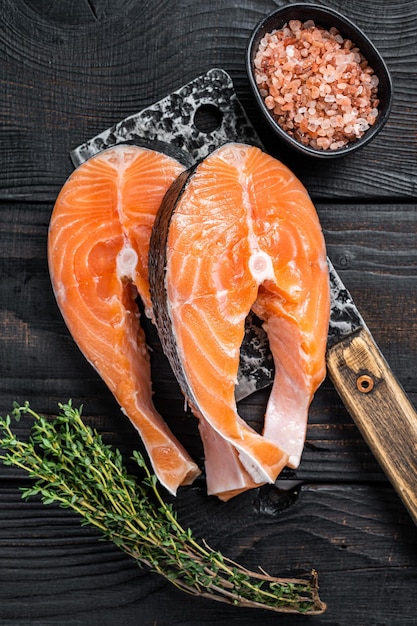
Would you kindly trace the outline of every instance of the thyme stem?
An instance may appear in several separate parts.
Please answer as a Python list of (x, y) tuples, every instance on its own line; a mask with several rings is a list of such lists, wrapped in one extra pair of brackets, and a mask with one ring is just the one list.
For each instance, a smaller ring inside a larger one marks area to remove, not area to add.
[(313, 614), (322, 613), (326, 607), (318, 595), (317, 575), (313, 571), (310, 579), (275, 578), (260, 572), (252, 572), (229, 559), (203, 542), (197, 541), (190, 530), (182, 527), (171, 505), (166, 503), (158, 490), (156, 477), (150, 471), (142, 455), (135, 451), (133, 458), (145, 474), (141, 481), (128, 474), (119, 451), (105, 444), (98, 433), (85, 425), (81, 417), (81, 409), (74, 409), (71, 402), (59, 405), (60, 413), (53, 419), (47, 419), (33, 411), (28, 404), (14, 406), (12, 416), (18, 421), (25, 413), (33, 419), (31, 434), (27, 442), (20, 441), (12, 431), (10, 415), (0, 419), (0, 447), (4, 451), (0, 459), (6, 465), (12, 465), (27, 472), (35, 482), (31, 487), (22, 490), (23, 499), (38, 495), (45, 504), (55, 503), (64, 508), (70, 508), (82, 517), (82, 523), (96, 526), (107, 539), (112, 541), (141, 565), (145, 565), (166, 578), (176, 587), (184, 592), (239, 606), (256, 607), (282, 612)]

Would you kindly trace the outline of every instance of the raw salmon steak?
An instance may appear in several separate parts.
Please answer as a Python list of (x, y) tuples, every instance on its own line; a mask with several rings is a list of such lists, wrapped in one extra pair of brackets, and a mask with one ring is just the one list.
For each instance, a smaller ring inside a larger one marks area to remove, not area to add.
[[(151, 240), (149, 271), (153, 308), (161, 341), (186, 398), (197, 417), (206, 423), (236, 452), (248, 485), (274, 481), (285, 465), (297, 468), (303, 450), (309, 408), (313, 395), (325, 376), (325, 353), (330, 307), (329, 279), (324, 240), (316, 210), (302, 184), (287, 167), (258, 148), (242, 144), (227, 144), (211, 154), (192, 170), (182, 173), (166, 195), (156, 219)], [(245, 319), (251, 309), (262, 320), (268, 337), (276, 371), (265, 416), (263, 433), (256, 433), (238, 414), (235, 398), (240, 347), (243, 339)], [(222, 492), (221, 476), (217, 476), (212, 492)], [(217, 461), (222, 467), (222, 455)]]
[(116, 398), (122, 409), (139, 432), (155, 472), (161, 483), (174, 495), (179, 486), (191, 483), (200, 471), (155, 409), (152, 399), (150, 360), (136, 299), (140, 294), (147, 315), (152, 316), (148, 277), (148, 256), (150, 236), (156, 213), (167, 188), (185, 168), (177, 160), (159, 152), (136, 146), (120, 145), (104, 151), (84, 163), (70, 176), (59, 194), (51, 217), (48, 240), (48, 260), (52, 283), (57, 302), (71, 334), (88, 361), (93, 365)]

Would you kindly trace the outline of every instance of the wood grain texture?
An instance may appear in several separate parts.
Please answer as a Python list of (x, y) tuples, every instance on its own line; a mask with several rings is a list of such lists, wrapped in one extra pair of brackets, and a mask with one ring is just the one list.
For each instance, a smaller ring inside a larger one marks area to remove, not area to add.
[[(361, 0), (325, 2), (357, 22), (380, 49), (392, 73), (395, 91), (392, 114), (380, 136), (367, 148), (342, 160), (316, 164), (293, 156), (272, 140), (255, 109), (245, 75), (244, 52), (251, 29), (265, 15), (284, 2), (265, 0), (174, 0), (60, 0), (2, 0), (0, 10), (0, 414), (8, 413), (14, 400), (29, 400), (35, 409), (50, 415), (68, 398), (84, 405), (84, 417), (128, 458), (140, 440), (105, 387), (74, 344), (56, 306), (49, 279), (46, 258), (47, 229), (55, 197), (71, 171), (70, 149), (217, 65), (231, 74), (239, 97), (270, 151), (296, 170), (316, 202), (330, 258), (354, 298), (382, 352), (415, 407), (417, 403), (417, 213), (416, 209), (417, 153), (417, 6), (415, 0), (376, 0), (365, 8)], [(306, 445), (300, 467), (295, 471), (285, 470), (276, 486), (251, 492), (224, 504), (206, 496), (203, 477), (191, 489), (183, 489), (174, 503), (183, 524), (191, 526), (195, 533), (252, 568), (260, 566), (277, 575), (297, 575), (314, 567), (319, 571), (322, 597), (330, 609), (314, 623), (332, 626), (414, 626), (417, 609), (417, 530), (338, 396), (329, 378), (325, 380), (311, 405)], [(78, 518), (68, 512), (20, 500), (18, 488), (27, 482), (21, 472), (0, 466), (0, 623), (10, 626), (106, 626), (121, 622), (129, 626), (180, 625), (251, 626), (256, 623), (306, 626), (312, 619), (231, 608), (185, 596), (156, 576), (140, 568), (111, 544), (99, 541), (96, 532), (80, 526)], [(181, 393), (152, 330), (148, 325), (156, 403), (171, 427), (200, 464), (203, 456), (195, 419), (185, 410)], [(240, 403), (241, 416), (260, 429), (268, 392), (262, 391)], [(22, 437), (28, 435), (28, 424), (17, 427)]]
[[(109, 15), (99, 3), (88, 3), (97, 7), (98, 19), (85, 21), (86, 2), (79, 2), (80, 24), (75, 25), (76, 13), (74, 6), (65, 23), (67, 1), (60, 11), (51, 12), (51, 3), (4, 0), (2, 4), (2, 45), (0, 49), (0, 76), (3, 86), (0, 96), (0, 127), (3, 139), (9, 145), (7, 178), (4, 171), (0, 174), (0, 198), (53, 199), (71, 169), (68, 154), (72, 148), (114, 123), (152, 103), (211, 67), (221, 66), (232, 75), (239, 96), (270, 150), (296, 169), (316, 197), (366, 197), (385, 196), (412, 197), (415, 192), (416, 170), (416, 139), (411, 130), (417, 123), (417, 106), (410, 94), (410, 85), (416, 78), (415, 60), (408, 43), (416, 34), (415, 7), (412, 1), (391, 5), (381, 0), (374, 3), (372, 17), (366, 15), (359, 0), (350, 3), (349, 15), (358, 22), (381, 50), (393, 75), (395, 98), (391, 118), (381, 134), (371, 145), (349, 159), (348, 169), (345, 161), (317, 164), (295, 158), (273, 142), (256, 112), (248, 90), (244, 65), (245, 48), (251, 30), (260, 19), (278, 4), (269, 1), (241, 2), (215, 0), (209, 4), (202, 2), (119, 2)], [(332, 2), (333, 7), (343, 10), (344, 2)], [(402, 145), (401, 157), (395, 148)]]
[(328, 349), (327, 362), (328, 372), (345, 404), (359, 429), (407, 508), (413, 520), (417, 525), (417, 414), (374, 342), (373, 338), (365, 327)]
[[(417, 579), (416, 537), (398, 500), (384, 487), (353, 486), (348, 489), (330, 485), (304, 487), (291, 507), (283, 508), (279, 496), (271, 488), (256, 496), (249, 494), (224, 506), (190, 490), (181, 496), (176, 506), (180, 517), (184, 517), (210, 543), (250, 567), (268, 564), (269, 571), (295, 575), (307, 573), (313, 565), (321, 572), (321, 596), (334, 599), (328, 612), (313, 619), (316, 624), (392, 624), (404, 626), (413, 624), (417, 600), (409, 594)], [(110, 544), (98, 540), (94, 532), (78, 528), (78, 519), (68, 512), (34, 503), (30, 505), (20, 503), (14, 490), (1, 489), (0, 502), (7, 515), (1, 517), (0, 564), (1, 596), (0, 619), (12, 624), (60, 624), (106, 626), (120, 621), (128, 626), (162, 624), (189, 626), (200, 624), (253, 626), (260, 618), (265, 626), (277, 624), (277, 616), (264, 611), (238, 610), (187, 596), (173, 589), (158, 577), (140, 569)], [(279, 623), (303, 626), (311, 623), (311, 617), (279, 616)], [(31, 506), (31, 518), (23, 517), (22, 507)], [(212, 519), (212, 528), (207, 528), (207, 515)], [(19, 542), (14, 539), (18, 530)]]
[[(60, 315), (51, 289), (46, 260), (46, 240), (51, 204), (4, 204), (0, 213), (0, 227), (2, 232), (0, 296), (2, 300), (0, 344), (0, 412), (10, 411), (13, 400), (30, 399), (40, 411), (55, 412), (59, 401), (70, 397), (78, 404), (84, 404), (86, 415), (93, 416), (100, 428), (113, 433), (111, 440), (121, 446), (128, 434), (134, 435), (106, 388), (73, 342)], [(318, 203), (317, 207), (324, 230), (330, 256), (352, 294), (390, 365), (414, 403), (417, 398), (417, 381), (414, 367), (417, 331), (417, 256), (417, 215), (412, 204), (356, 205)], [(286, 474), (303, 480), (309, 477), (358, 480), (365, 479), (382, 480), (383, 476), (330, 382), (326, 381), (317, 393), (310, 411), (307, 444), (300, 469)], [(177, 384), (151, 326), (147, 324), (148, 339), (153, 348), (152, 357), (153, 377), (156, 403), (173, 429), (188, 445), (195, 446), (197, 459), (201, 456), (194, 418), (184, 410), (184, 403)], [(268, 392), (261, 392), (240, 404), (241, 413), (252, 425), (260, 427)]]

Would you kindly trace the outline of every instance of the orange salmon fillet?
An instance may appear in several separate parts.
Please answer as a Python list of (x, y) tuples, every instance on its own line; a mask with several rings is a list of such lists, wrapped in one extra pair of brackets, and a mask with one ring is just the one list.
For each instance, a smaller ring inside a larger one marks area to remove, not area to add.
[(70, 176), (58, 196), (51, 218), (48, 239), (48, 260), (52, 284), (58, 305), (70, 332), (81, 351), (98, 372), (140, 435), (159, 481), (174, 495), (180, 485), (190, 484), (201, 471), (172, 433), (153, 405), (151, 381), (150, 360), (136, 299), (138, 293), (143, 300), (146, 314), (152, 318), (152, 305), (149, 294), (148, 267), (149, 240), (156, 213), (168, 187), (185, 168), (174, 159), (155, 151), (135, 146), (120, 145), (104, 151), (83, 164)]
[[(150, 268), (151, 292), (161, 338), (185, 394), (197, 417), (206, 421), (200, 429), (204, 441), (206, 423), (236, 451), (248, 487), (265, 482), (274, 482), (285, 465), (296, 467), (299, 463), (304, 443), (309, 406), (314, 393), (325, 376), (325, 353), (330, 307), (330, 296), (325, 244), (316, 211), (303, 185), (286, 166), (257, 148), (241, 144), (227, 144), (204, 159), (177, 188), (178, 193), (166, 198), (158, 215), (155, 229), (165, 226), (167, 230), (164, 267), (165, 313), (160, 294), (161, 270)], [(239, 416), (234, 395), (245, 320), (251, 308), (263, 320), (277, 370), (265, 417), (263, 434), (256, 432)], [(225, 488), (218, 470), (210, 492), (234, 491), (230, 482)], [(157, 248), (163, 240), (150, 243)], [(162, 252), (156, 248), (154, 256)]]

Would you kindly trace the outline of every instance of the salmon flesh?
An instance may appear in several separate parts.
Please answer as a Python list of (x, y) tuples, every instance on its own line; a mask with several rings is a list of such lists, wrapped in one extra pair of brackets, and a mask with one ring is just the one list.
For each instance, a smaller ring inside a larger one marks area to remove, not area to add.
[[(326, 372), (325, 355), (330, 309), (330, 290), (324, 238), (315, 208), (304, 186), (285, 165), (254, 146), (232, 143), (217, 149), (195, 167), (180, 174), (165, 196), (154, 225), (150, 247), (149, 274), (153, 310), (161, 342), (189, 405), (198, 419), (205, 450), (208, 492), (225, 499), (255, 485), (274, 482), (285, 465), (295, 469), (299, 464), (305, 440), (309, 405)], [(235, 399), (240, 349), (244, 335), (245, 320), (251, 310), (260, 318), (267, 333), (275, 367), (275, 376), (265, 414), (263, 432), (257, 433), (239, 415)]]
[(162, 484), (174, 495), (180, 485), (190, 484), (200, 473), (199, 468), (175, 437), (155, 408), (152, 399), (150, 360), (136, 299), (139, 294), (146, 313), (152, 319), (152, 305), (149, 292), (148, 259), (150, 236), (156, 214), (166, 190), (185, 168), (176, 159), (156, 151), (131, 145), (119, 145), (99, 153), (78, 167), (64, 185), (56, 201), (51, 218), (48, 239), (48, 261), (52, 285), (58, 305), (70, 332), (83, 354), (95, 368), (114, 395), (122, 410), (139, 432), (156, 475)]

